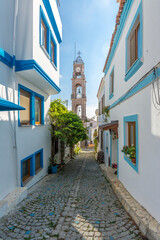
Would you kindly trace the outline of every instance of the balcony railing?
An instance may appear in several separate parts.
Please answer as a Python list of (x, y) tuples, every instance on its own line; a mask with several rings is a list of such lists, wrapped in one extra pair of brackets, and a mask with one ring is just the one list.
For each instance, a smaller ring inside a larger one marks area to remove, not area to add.
[[(73, 94), (71, 94), (71, 99), (82, 99), (76, 96), (78, 95)], [(83, 99), (87, 97), (86, 96), (85, 94), (82, 94), (82, 97)]]
[(98, 116), (98, 122), (104, 122), (105, 121), (105, 117), (104, 114), (102, 114)]

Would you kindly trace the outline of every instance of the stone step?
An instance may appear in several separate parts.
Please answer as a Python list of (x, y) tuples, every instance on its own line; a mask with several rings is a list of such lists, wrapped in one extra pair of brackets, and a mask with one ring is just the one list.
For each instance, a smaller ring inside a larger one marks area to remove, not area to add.
[(25, 187), (18, 187), (16, 188), (2, 200), (0, 202), (0, 218), (1, 218), (6, 215), (18, 204), (24, 199), (27, 197), (27, 188)]

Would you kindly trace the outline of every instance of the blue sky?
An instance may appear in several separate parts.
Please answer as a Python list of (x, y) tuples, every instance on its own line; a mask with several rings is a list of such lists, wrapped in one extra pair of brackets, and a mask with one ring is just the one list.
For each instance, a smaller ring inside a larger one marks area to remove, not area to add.
[(82, 58), (85, 63), (85, 75), (87, 83), (87, 117), (92, 117), (95, 115), (95, 111), (98, 106), (97, 97), (96, 97), (100, 81), (103, 76), (103, 69), (105, 61), (107, 56), (111, 38), (114, 29), (116, 17), (118, 10), (119, 4), (114, 0), (89, 0), (91, 1), (83, 0), (60, 0), (61, 5), (59, 10), (62, 22), (63, 30), (63, 41), (60, 46), (60, 83), (61, 93), (53, 98), (60, 98), (63, 100), (69, 100), (69, 109), (71, 109), (71, 89), (72, 84), (71, 80), (73, 71), (74, 47), (75, 41), (77, 46), (77, 53), (79, 49), (82, 53)]

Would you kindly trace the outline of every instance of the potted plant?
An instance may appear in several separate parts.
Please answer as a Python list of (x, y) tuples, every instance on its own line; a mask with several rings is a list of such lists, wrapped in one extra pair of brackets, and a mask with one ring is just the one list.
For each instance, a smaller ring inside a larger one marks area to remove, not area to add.
[(123, 149), (121, 151), (125, 154), (127, 155), (128, 153), (128, 146), (123, 146)]
[(55, 154), (54, 158), (54, 162), (53, 162), (51, 167), (52, 171), (52, 173), (56, 173), (57, 171), (58, 166), (57, 163), (57, 156)]
[(49, 158), (49, 163), (48, 170), (48, 174), (52, 174), (52, 169), (51, 158)]
[(131, 159), (133, 164), (136, 164), (136, 150), (135, 146), (131, 146), (130, 149), (130, 159)]

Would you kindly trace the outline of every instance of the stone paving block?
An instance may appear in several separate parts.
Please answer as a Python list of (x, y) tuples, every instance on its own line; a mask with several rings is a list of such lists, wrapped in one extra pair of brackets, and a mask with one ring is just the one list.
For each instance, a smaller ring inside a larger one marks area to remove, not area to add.
[[(21, 204), (17, 206), (13, 212), (0, 220), (0, 233), (4, 239), (10, 238), (13, 239), (22, 239), (29, 237), (34, 240), (47, 238), (45, 239), (58, 240), (62, 239), (69, 240), (87, 239), (90, 240), (110, 240), (110, 236), (122, 236), (122, 240), (132, 239), (131, 238), (130, 230), (133, 232), (133, 236), (137, 235), (140, 238), (137, 240), (142, 240), (140, 232), (130, 217), (126, 212), (116, 197), (110, 185), (101, 173), (99, 166), (95, 160), (92, 152), (88, 151), (82, 151), (81, 155), (76, 159), (68, 163), (64, 172), (60, 172), (55, 175), (49, 175), (40, 183), (35, 186), (29, 192), (28, 198), (24, 200)], [(15, 230), (9, 230), (8, 226), (14, 226)], [(26, 231), (32, 231), (27, 236)], [(115, 186), (119, 189), (119, 184)], [(143, 213), (140, 210), (139, 215)], [(128, 202), (131, 202), (128, 197)]]

